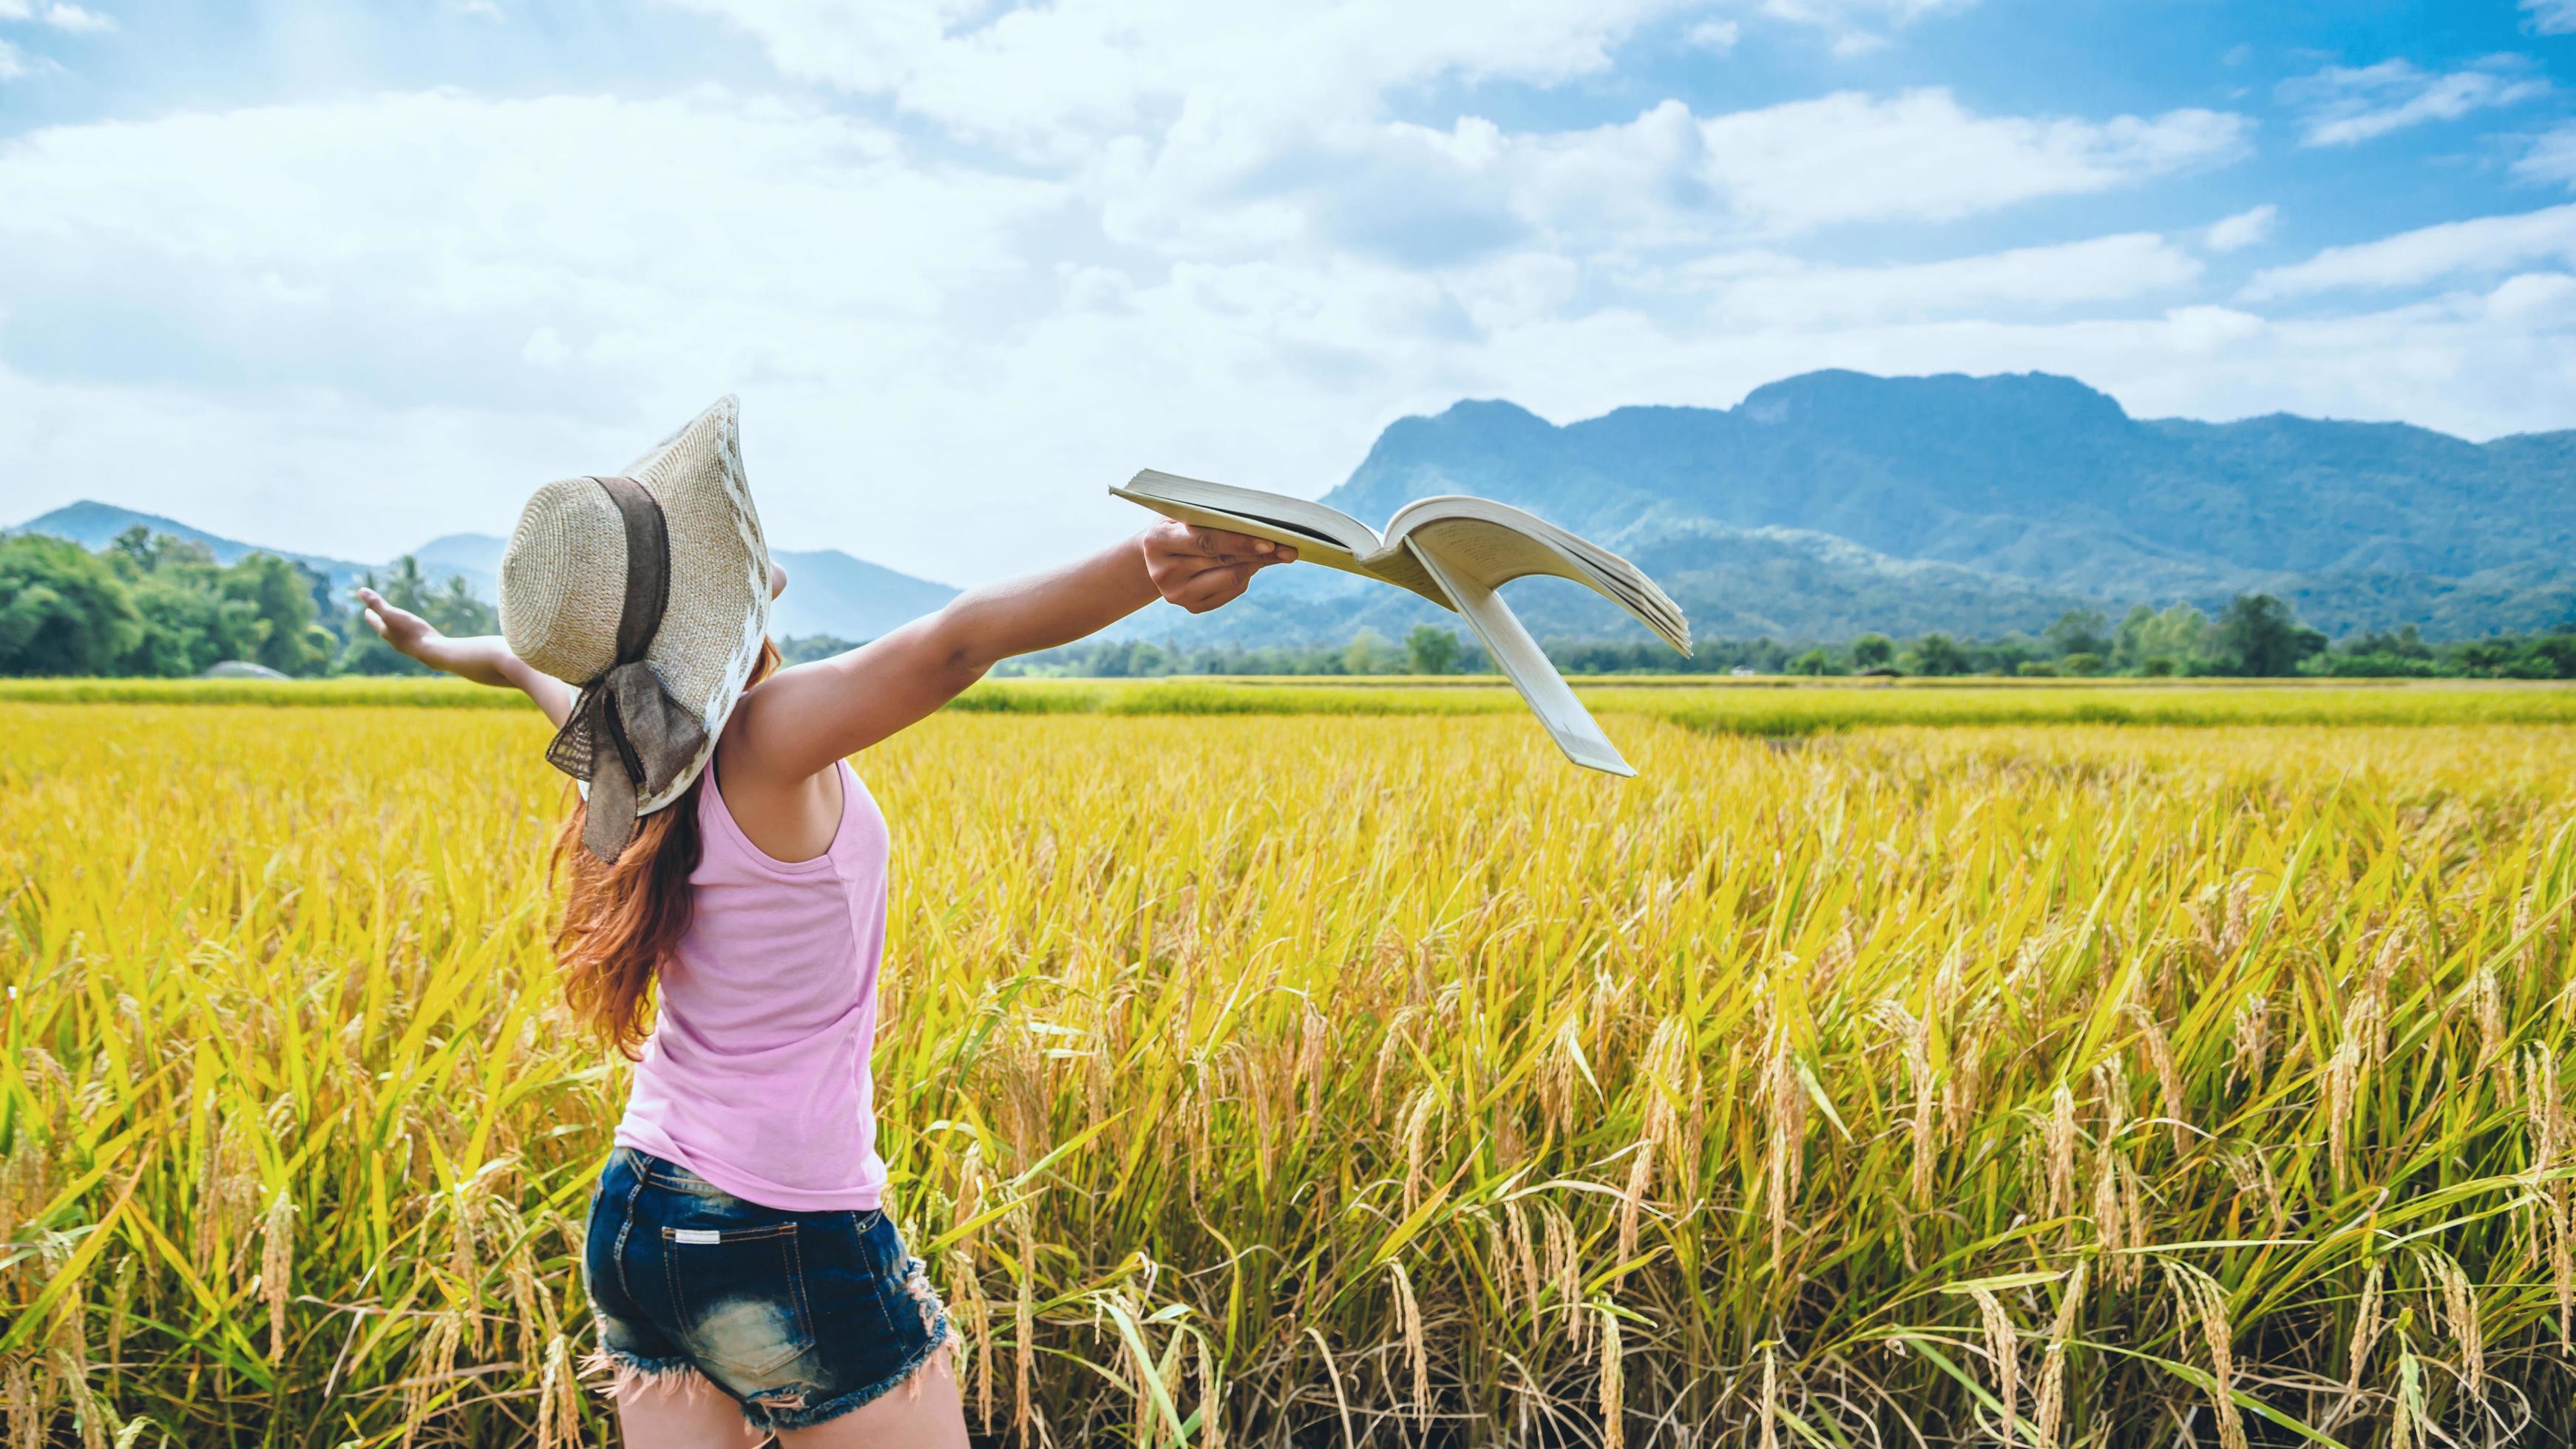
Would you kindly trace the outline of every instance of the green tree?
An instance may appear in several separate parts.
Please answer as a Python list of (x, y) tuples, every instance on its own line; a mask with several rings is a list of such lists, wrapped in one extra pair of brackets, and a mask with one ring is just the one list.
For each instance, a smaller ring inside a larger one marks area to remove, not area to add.
[(35, 534), (0, 535), (0, 675), (96, 675), (116, 673), (144, 633), (129, 589), (106, 560), (71, 542)]
[(1790, 673), (1806, 676), (1823, 676), (1834, 672), (1832, 657), (1822, 648), (1811, 648), (1791, 660), (1787, 666)]
[(249, 554), (223, 571), (219, 594), (223, 601), (246, 604), (256, 622), (250, 638), (252, 660), (289, 675), (315, 674), (333, 657), (335, 639), (316, 622), (312, 575), (288, 560), (265, 553)]
[(2107, 655), (2113, 651), (2114, 642), (2108, 620), (2100, 610), (2088, 608), (2066, 610), (2045, 632), (2044, 637), (2053, 652), (2061, 658), (2075, 654)]
[(2208, 656), (2210, 623), (2201, 611), (2186, 603), (2177, 603), (2160, 613), (2144, 603), (2134, 607), (2117, 628), (2110, 656), (2114, 669), (2145, 674), (2168, 675), (2183, 672)]
[(2236, 595), (2216, 623), (2213, 637), (2218, 653), (2232, 673), (2256, 677), (2281, 677), (2293, 674), (2301, 660), (2326, 648), (2326, 639), (2320, 632), (2300, 624), (2290, 604), (2267, 594)]
[(1921, 636), (1912, 648), (1918, 673), (1936, 676), (1949, 676), (1967, 673), (1972, 665), (1968, 653), (1946, 633), (1933, 632)]
[(1409, 669), (1412, 673), (1424, 675), (1443, 675), (1457, 662), (1460, 646), (1456, 634), (1432, 624), (1422, 624), (1414, 627), (1405, 638)]
[(1377, 671), (1383, 663), (1392, 662), (1393, 656), (1388, 641), (1373, 628), (1364, 626), (1345, 648), (1342, 655), (1343, 672), (1354, 675), (1366, 675)]
[(1894, 642), (1883, 634), (1869, 633), (1852, 640), (1850, 650), (1854, 666), (1863, 670), (1892, 664), (1896, 653)]

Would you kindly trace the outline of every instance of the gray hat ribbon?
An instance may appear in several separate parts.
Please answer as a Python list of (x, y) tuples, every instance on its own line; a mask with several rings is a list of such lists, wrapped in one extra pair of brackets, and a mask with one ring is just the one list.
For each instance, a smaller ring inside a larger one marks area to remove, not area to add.
[(583, 842), (600, 861), (614, 863), (636, 834), (637, 800), (668, 787), (694, 762), (707, 736), (701, 717), (673, 698), (644, 659), (667, 606), (670, 573), (667, 528), (660, 505), (640, 483), (628, 477), (595, 477), (617, 508), (625, 526), (627, 569), (614, 664), (581, 686), (577, 703), (546, 751), (552, 765), (589, 784)]

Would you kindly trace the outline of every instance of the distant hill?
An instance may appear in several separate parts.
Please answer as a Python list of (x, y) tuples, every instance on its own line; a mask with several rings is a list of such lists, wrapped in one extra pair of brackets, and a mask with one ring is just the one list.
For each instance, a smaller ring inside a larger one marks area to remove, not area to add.
[[(1443, 493), (1475, 493), (1519, 505), (1628, 554), (1662, 581), (1708, 638), (1759, 632), (1792, 639), (2040, 627), (2071, 602), (2223, 605), (2235, 592), (2273, 591), (2333, 633), (2416, 622), (2437, 638), (2545, 628), (2576, 620), (2576, 431), (2472, 443), (2416, 427), (2271, 416), (2224, 424), (2130, 418), (2115, 400), (2072, 379), (2044, 374), (1884, 378), (1832, 370), (1766, 384), (1733, 408), (1632, 407), (1560, 427), (1508, 402), (1473, 401), (1388, 426), (1351, 477), (1322, 500), (1375, 527), (1406, 501)], [(1210, 615), (1210, 636), (1347, 638), (1351, 624), (1402, 625), (1439, 611), (1356, 592), (1335, 578), (1261, 589), (1249, 608)], [(1582, 590), (1538, 580), (1510, 591), (1535, 633), (1645, 635)], [(1146, 621), (1146, 631), (1177, 630), (1177, 614)]]
[[(2038, 631), (2069, 607), (2192, 602), (2214, 612), (2237, 592), (2274, 592), (2332, 634), (2415, 623), (2436, 640), (2576, 624), (2576, 431), (2515, 436), (2478, 444), (2416, 427), (2275, 415), (2222, 424), (2130, 418), (2115, 400), (2071, 378), (2040, 374), (1887, 378), (1827, 370), (1758, 387), (1734, 408), (1632, 407), (1559, 427), (1507, 401), (1471, 401), (1392, 424), (1326, 502), (1375, 527), (1406, 501), (1442, 493), (1478, 493), (1526, 508), (1628, 555), (1666, 585), (1703, 638), (1845, 639), (1861, 633)], [(1199, 618), (1159, 605), (1119, 627), (1126, 636), (1250, 644), (1342, 642), (1364, 626), (1396, 638), (1418, 621), (1460, 622), (1416, 597), (1321, 569), (1271, 572), (1243, 603)], [(795, 581), (778, 610), (778, 633), (867, 638), (940, 605), (956, 591), (826, 549), (780, 552)], [(1573, 585), (1540, 578), (1511, 586), (1511, 602), (1539, 636), (1644, 639), (1644, 632), (1607, 603)], [(133, 522), (204, 541), (225, 559), (252, 548), (164, 518), (83, 502), (25, 525), (99, 547)], [(416, 554), (433, 577), (457, 573), (488, 599), (501, 540), (461, 533), (426, 542)], [(364, 565), (308, 557), (344, 590)]]
[(856, 640), (872, 639), (910, 620), (937, 610), (960, 591), (954, 587), (910, 576), (835, 550), (776, 550), (773, 555), (789, 573), (789, 587), (773, 608), (772, 634), (780, 638), (820, 634)]
[(333, 576), (335, 587), (346, 587), (340, 575), (346, 570), (352, 579), (368, 566), (272, 548), (215, 535), (173, 519), (85, 499), (46, 513), (6, 531), (43, 534), (68, 539), (94, 551), (105, 548), (130, 527), (140, 524), (154, 532), (205, 545), (218, 563), (229, 564), (252, 552), (268, 552), (300, 562)]
[[(776, 555), (791, 574), (791, 587), (773, 615), (773, 632), (781, 637), (821, 633), (854, 640), (870, 639), (912, 618), (937, 609), (959, 591), (949, 586), (915, 578), (834, 550), (780, 551)], [(229, 563), (251, 552), (270, 552), (299, 561), (329, 576), (335, 592), (344, 594), (371, 570), (381, 578), (391, 567), (284, 551), (212, 534), (174, 519), (86, 500), (46, 513), (13, 529), (68, 538), (95, 551), (135, 524), (206, 545), (219, 562)], [(490, 602), (497, 599), (496, 578), (505, 540), (489, 534), (459, 533), (433, 539), (412, 552), (425, 576), (437, 581), (462, 575), (473, 594)]]

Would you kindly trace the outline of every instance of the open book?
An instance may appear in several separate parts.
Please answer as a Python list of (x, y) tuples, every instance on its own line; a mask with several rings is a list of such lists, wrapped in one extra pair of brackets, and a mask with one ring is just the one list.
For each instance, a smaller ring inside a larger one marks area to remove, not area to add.
[(1179, 521), (1268, 539), (1297, 548), (1299, 559), (1402, 587), (1464, 615), (1481, 642), (1567, 756), (1578, 764), (1623, 776), (1635, 774), (1496, 591), (1503, 582), (1545, 573), (1579, 582), (1621, 606), (1683, 654), (1690, 653), (1689, 625), (1678, 607), (1645, 574), (1623, 559), (1517, 508), (1467, 495), (1419, 499), (1396, 511), (1381, 533), (1322, 503), (1146, 470), (1111, 492)]

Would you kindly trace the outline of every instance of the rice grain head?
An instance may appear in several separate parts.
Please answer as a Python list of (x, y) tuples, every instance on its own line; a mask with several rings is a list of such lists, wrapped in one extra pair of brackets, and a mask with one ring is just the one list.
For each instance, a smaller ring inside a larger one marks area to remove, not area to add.
[(2079, 1318), (2086, 1287), (2087, 1265), (2080, 1259), (2067, 1277), (2044, 1357), (2038, 1395), (2036, 1434), (2038, 1449), (2058, 1449), (2064, 1421), (2066, 1360)]
[(2017, 1440), (2019, 1368), (2017, 1331), (1993, 1290), (1981, 1284), (1970, 1286), (1967, 1290), (1980, 1314), (1989, 1357), (1994, 1365), (2000, 1414), (1999, 1427), (2001, 1442), (2009, 1446)]
[(2233, 1398), (2233, 1331), (2228, 1318), (2224, 1290), (2204, 1272), (2170, 1257), (2161, 1260), (2173, 1292), (2178, 1322), (2186, 1338), (2197, 1328), (2211, 1365), (2210, 1410), (2218, 1425), (2222, 1449), (2249, 1449), (2240, 1411)]

